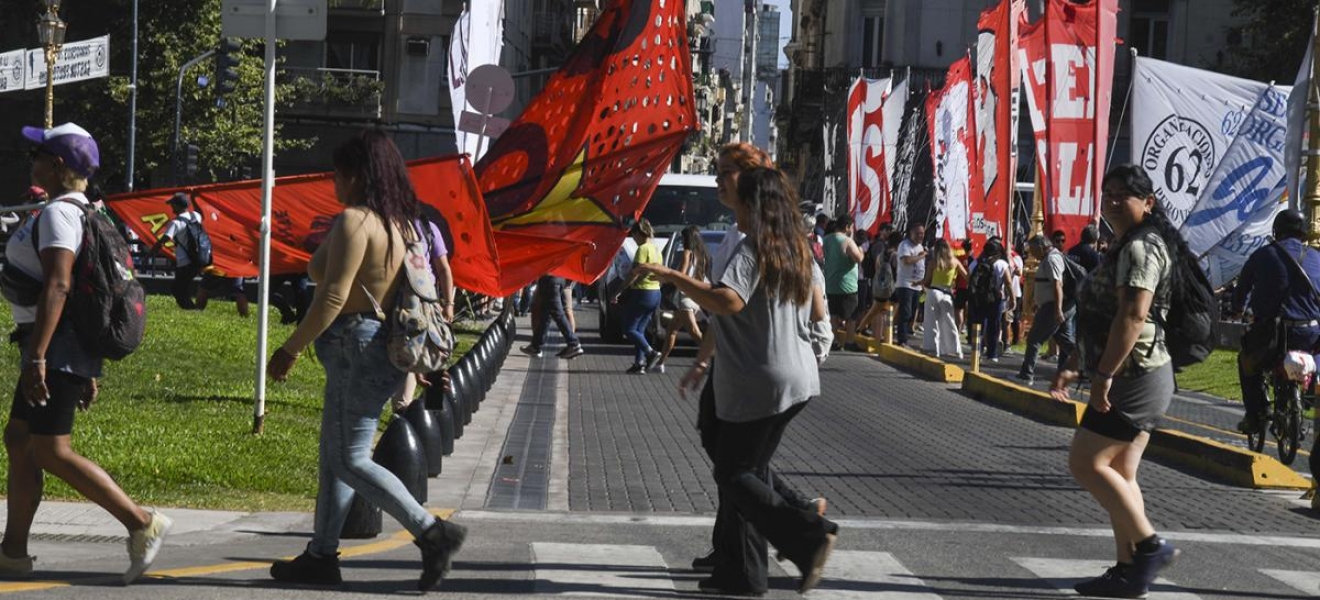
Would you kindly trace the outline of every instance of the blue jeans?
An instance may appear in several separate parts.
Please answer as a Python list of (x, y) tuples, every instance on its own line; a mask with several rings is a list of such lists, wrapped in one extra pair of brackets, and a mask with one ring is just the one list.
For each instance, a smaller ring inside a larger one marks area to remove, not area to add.
[(989, 307), (973, 307), (973, 322), (981, 325), (981, 346), (984, 357), (988, 359), (994, 359), (1000, 357), (1001, 343), (1001, 334), (1004, 314), (1007, 302), (1002, 300)]
[(635, 346), (635, 364), (645, 365), (647, 355), (653, 352), (646, 335), (646, 330), (660, 301), (661, 295), (660, 290), (648, 290), (630, 289), (627, 294), (627, 299), (623, 315), (624, 334)]
[(895, 288), (894, 297), (897, 301), (897, 320), (895, 324), (896, 334), (896, 340), (899, 345), (905, 345), (913, 333), (912, 320), (919, 306), (921, 292), (910, 288)]
[(418, 539), (437, 519), (415, 500), (403, 483), (392, 473), (371, 460), (372, 443), (382, 410), (406, 376), (387, 359), (387, 331), (375, 317), (352, 314), (339, 316), (313, 345), (327, 375), (320, 441), (319, 487), (315, 512), (314, 534), (308, 549), (319, 556), (332, 556), (338, 549), (340, 535), (355, 491), (398, 521)]

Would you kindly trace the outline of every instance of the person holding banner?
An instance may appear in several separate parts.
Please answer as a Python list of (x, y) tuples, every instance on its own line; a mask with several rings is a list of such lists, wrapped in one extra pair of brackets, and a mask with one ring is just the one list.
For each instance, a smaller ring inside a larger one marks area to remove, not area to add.
[(1136, 165), (1121, 165), (1108, 172), (1102, 183), (1101, 212), (1119, 240), (1078, 292), (1078, 346), (1069, 363), (1059, 367), (1049, 392), (1056, 400), (1067, 400), (1080, 366), (1090, 375), (1089, 402), (1072, 442), (1068, 466), (1074, 478), (1109, 513), (1116, 544), (1116, 564), (1100, 576), (1077, 584), (1074, 588), (1083, 596), (1142, 598), (1160, 572), (1175, 560), (1180, 551), (1157, 534), (1145, 511), (1143, 493), (1135, 478), (1151, 434), (1170, 405), (1175, 387), (1172, 362), (1160, 324), (1167, 316), (1172, 289), (1173, 255), (1189, 251), (1157, 200), (1151, 179)]

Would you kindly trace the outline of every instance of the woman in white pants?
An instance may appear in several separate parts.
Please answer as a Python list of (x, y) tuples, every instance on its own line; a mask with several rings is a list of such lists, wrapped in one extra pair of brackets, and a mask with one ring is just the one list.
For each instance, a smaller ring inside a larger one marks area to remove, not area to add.
[(950, 245), (947, 240), (941, 239), (936, 242), (930, 266), (924, 283), (926, 293), (926, 306), (923, 336), (923, 352), (936, 357), (950, 355), (962, 359), (962, 354), (953, 300), (953, 286), (956, 279), (967, 275), (965, 267), (954, 256)]

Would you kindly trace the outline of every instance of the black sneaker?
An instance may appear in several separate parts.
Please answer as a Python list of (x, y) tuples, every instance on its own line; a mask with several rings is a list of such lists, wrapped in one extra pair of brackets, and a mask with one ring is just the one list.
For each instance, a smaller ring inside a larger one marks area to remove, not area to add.
[(1157, 537), (1155, 541), (1156, 547), (1153, 552), (1143, 552), (1139, 550), (1133, 554), (1133, 564), (1127, 571), (1128, 578), (1140, 584), (1144, 587), (1149, 586), (1158, 576), (1159, 572), (1174, 562), (1181, 552), (1164, 538)]
[(452, 566), (452, 556), (460, 550), (465, 540), (467, 531), (466, 527), (444, 520), (437, 520), (437, 522), (425, 531), (421, 539), (413, 541), (421, 549), (422, 555), (423, 570), (418, 582), (418, 590), (424, 592), (434, 589), (448, 573)]
[(713, 571), (715, 566), (715, 552), (712, 548), (707, 554), (693, 559), (691, 566), (692, 570), (698, 572), (709, 573)]
[(647, 369), (651, 369), (655, 367), (659, 362), (661, 357), (661, 351), (653, 350), (646, 355), (646, 360), (645, 365)]
[(646, 374), (647, 370), (645, 366), (639, 364), (635, 364), (626, 370), (626, 373), (631, 374)]
[(567, 347), (560, 351), (556, 356), (561, 359), (570, 360), (579, 356), (583, 355), (585, 351), (580, 344), (576, 344)]
[(520, 352), (530, 357), (537, 358), (542, 357), (542, 353), (540, 348), (536, 346), (528, 344), (520, 348)]
[(825, 566), (837, 539), (837, 533), (827, 533), (825, 541), (814, 551), (806, 563), (797, 565), (802, 574), (798, 590), (798, 594), (804, 594), (815, 588), (823, 578)]
[(342, 583), (339, 559), (337, 552), (334, 556), (318, 557), (314, 556), (306, 551), (290, 561), (275, 561), (270, 568), (270, 576), (277, 581), (289, 583), (312, 585), (338, 585)]
[(1035, 376), (1021, 373), (1019, 373), (1014, 376), (1014, 378), (1025, 383), (1025, 385), (1030, 386), (1034, 384), (1034, 377)]
[(1147, 597), (1147, 586), (1130, 579), (1128, 575), (1129, 566), (1119, 564), (1107, 569), (1105, 573), (1098, 577), (1078, 583), (1074, 587), (1080, 596), (1109, 598), (1124, 598), (1139, 599)]

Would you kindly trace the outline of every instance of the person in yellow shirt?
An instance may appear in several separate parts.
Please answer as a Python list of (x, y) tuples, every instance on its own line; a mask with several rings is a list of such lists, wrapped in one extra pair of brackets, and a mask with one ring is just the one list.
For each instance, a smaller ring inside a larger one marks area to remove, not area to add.
[[(635, 345), (635, 361), (627, 371), (631, 374), (644, 374), (659, 361), (661, 353), (653, 348), (647, 339), (646, 330), (660, 301), (660, 282), (655, 276), (638, 269), (639, 264), (662, 264), (662, 253), (652, 241), (654, 231), (650, 223), (644, 218), (639, 220), (631, 227), (630, 236), (639, 245), (632, 262), (634, 266), (623, 287), (627, 292), (627, 298), (623, 305), (623, 319), (624, 335)], [(612, 299), (612, 303), (620, 303), (622, 292)]]

